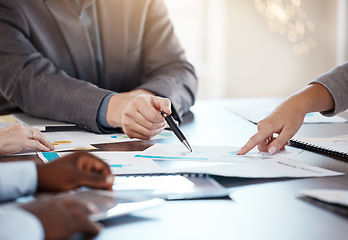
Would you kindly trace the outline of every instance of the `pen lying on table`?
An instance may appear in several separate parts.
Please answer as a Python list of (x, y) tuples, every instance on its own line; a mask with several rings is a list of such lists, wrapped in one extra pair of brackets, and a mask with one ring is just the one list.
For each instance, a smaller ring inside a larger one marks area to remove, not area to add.
[(167, 115), (167, 114), (162, 111), (164, 110), (160, 110), (161, 113), (163, 117), (164, 117), (170, 128), (178, 138), (186, 147), (191, 153), (192, 151), (192, 149), (183, 133), (181, 131), (178, 126), (175, 122), (175, 121), (171, 115)]

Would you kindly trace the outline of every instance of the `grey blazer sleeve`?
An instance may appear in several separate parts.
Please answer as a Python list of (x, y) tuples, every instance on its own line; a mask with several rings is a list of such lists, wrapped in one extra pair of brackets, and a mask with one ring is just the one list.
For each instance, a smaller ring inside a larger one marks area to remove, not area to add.
[(147, 19), (145, 25), (142, 47), (143, 47), (143, 67), (144, 71), (142, 79), (142, 84), (137, 87), (151, 91), (160, 96), (166, 97), (171, 100), (174, 112), (178, 120), (182, 120), (183, 113), (184, 115), (194, 103), (197, 86), (197, 80), (193, 66), (186, 59), (184, 50), (181, 46), (174, 32), (172, 24), (168, 16), (166, 7), (162, 0), (154, 0), (149, 2)]
[(333, 116), (348, 109), (348, 62), (334, 68), (330, 71), (320, 76), (315, 79), (310, 83), (318, 83), (326, 87), (333, 97), (335, 104), (335, 110), (328, 112), (323, 112), (321, 113), (327, 116)]
[(31, 44), (30, 33), (33, 30), (29, 28), (28, 19), (24, 18), (19, 6), (16, 5), (15, 1), (9, 1), (1, 0), (0, 11), (0, 93), (9, 102), (26, 112), (37, 116), (75, 123), (84, 126), (96, 132), (100, 132), (96, 122), (98, 108), (102, 100), (110, 91), (99, 88), (89, 82), (83, 81), (70, 77), (63, 71), (57, 68), (52, 61), (44, 56)]
[(101, 39), (103, 48), (104, 62), (102, 78), (98, 79), (94, 73), (94, 64), (85, 30), (66, 2), (53, 0), (38, 1), (16, 0), (0, 0), (0, 103), (5, 102), (19, 107), (24, 111), (35, 116), (76, 123), (96, 132), (105, 131), (97, 123), (97, 113), (101, 103), (105, 96), (112, 92), (126, 92), (139, 88), (148, 90), (160, 96), (169, 98), (172, 102), (173, 110), (179, 120), (194, 102), (197, 85), (197, 80), (193, 68), (186, 59), (185, 54), (175, 35), (164, 4), (162, 0), (121, 0), (97, 1), (99, 9)]

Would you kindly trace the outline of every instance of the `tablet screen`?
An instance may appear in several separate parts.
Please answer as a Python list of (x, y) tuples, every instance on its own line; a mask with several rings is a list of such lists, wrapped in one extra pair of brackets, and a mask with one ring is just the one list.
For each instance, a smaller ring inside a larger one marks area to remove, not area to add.
[(119, 194), (114, 191), (92, 190), (77, 190), (69, 193), (61, 194), (58, 197), (74, 198), (84, 202), (91, 202), (95, 204), (100, 212), (91, 215), (90, 218), (93, 221), (100, 221), (129, 214), (136, 211), (153, 207), (159, 206), (165, 202), (165, 200), (158, 198), (150, 198), (139, 195), (133, 194)]

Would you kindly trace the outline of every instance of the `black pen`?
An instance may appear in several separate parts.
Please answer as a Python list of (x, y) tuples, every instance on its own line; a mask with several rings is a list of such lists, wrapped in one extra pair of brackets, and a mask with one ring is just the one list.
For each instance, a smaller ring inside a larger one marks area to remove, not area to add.
[(167, 114), (162, 111), (164, 110), (160, 110), (161, 113), (163, 117), (164, 117), (170, 128), (178, 138), (186, 147), (191, 153), (192, 151), (192, 149), (188, 142), (186, 138), (181, 131), (178, 126), (175, 122), (175, 121), (171, 115), (167, 115)]

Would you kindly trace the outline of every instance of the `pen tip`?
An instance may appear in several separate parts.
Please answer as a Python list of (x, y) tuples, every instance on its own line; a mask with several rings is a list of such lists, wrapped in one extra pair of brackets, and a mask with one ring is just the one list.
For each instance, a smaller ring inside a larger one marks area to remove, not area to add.
[(190, 152), (192, 152), (192, 149), (188, 142), (185, 140), (184, 139), (183, 143)]

